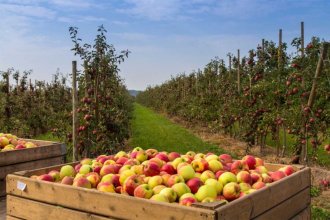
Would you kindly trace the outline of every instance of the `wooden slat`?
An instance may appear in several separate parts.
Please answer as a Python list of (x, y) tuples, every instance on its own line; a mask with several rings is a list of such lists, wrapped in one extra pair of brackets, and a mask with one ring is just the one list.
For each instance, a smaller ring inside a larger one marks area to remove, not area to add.
[(6, 216), (6, 220), (23, 220), (20, 218), (18, 218), (8, 215)]
[(40, 145), (39, 147), (31, 148), (24, 149), (11, 151), (1, 152), (0, 155), (0, 169), (2, 169), (2, 166), (11, 165), (24, 162), (37, 160), (42, 159), (49, 158), (66, 155), (66, 147), (64, 144), (51, 142), (41, 141), (31, 140), (34, 142)]
[(310, 189), (309, 187), (304, 190), (293, 196), (262, 214), (253, 219), (256, 220), (261, 220), (265, 219), (269, 220), (288, 219), (292, 218), (298, 214), (303, 210), (310, 205)]
[(311, 218), (311, 207), (309, 206), (307, 207), (295, 216), (289, 220), (310, 220)]
[(111, 218), (107, 218), (101, 216), (79, 211), (67, 209), (60, 206), (56, 206), (38, 202), (31, 200), (9, 195), (7, 198), (7, 215), (28, 220), (56, 220), (60, 219), (71, 220), (111, 220)]
[(53, 165), (65, 163), (64, 162), (65, 159), (64, 156), (57, 156), (57, 157), (42, 159), (34, 161), (25, 162), (13, 165), (9, 165), (7, 166), (1, 167), (0, 172), (0, 180), (5, 178), (7, 174), (14, 173), (14, 172), (23, 170), (40, 168), (45, 167), (47, 167)]
[(311, 185), (311, 174), (310, 168), (304, 168), (285, 178), (279, 181), (273, 183), (266, 187), (246, 196), (231, 202), (228, 204), (217, 209), (216, 209), (218, 218), (223, 220), (228, 219), (251, 219), (256, 217), (271, 208), (291, 197), (291, 196), (308, 187)]
[(74, 166), (80, 162), (75, 162), (73, 163), (69, 163), (57, 165), (49, 166), (37, 169), (33, 169), (29, 170), (20, 171), (13, 173), (16, 175), (22, 176), (29, 177), (33, 175), (41, 175), (47, 173), (52, 170), (60, 170), (62, 166), (66, 165), (70, 165)]
[[(162, 218), (160, 219), (177, 220), (198, 220), (215, 219), (215, 211), (198, 208), (187, 207), (174, 204), (165, 203), (143, 199), (128, 196), (112, 193), (105, 193), (94, 190), (87, 189), (54, 183), (45, 182), (15, 175), (7, 175), (7, 195), (14, 195), (54, 205), (58, 205), (63, 207), (96, 214), (102, 213), (103, 216), (107, 216), (115, 218), (128, 219), (137, 219), (152, 220)], [(24, 191), (17, 189), (17, 182), (19, 181), (26, 184), (26, 190)]]
[(5, 190), (6, 182), (4, 180), (0, 180), (0, 197), (7, 195), (6, 194), (6, 188)]

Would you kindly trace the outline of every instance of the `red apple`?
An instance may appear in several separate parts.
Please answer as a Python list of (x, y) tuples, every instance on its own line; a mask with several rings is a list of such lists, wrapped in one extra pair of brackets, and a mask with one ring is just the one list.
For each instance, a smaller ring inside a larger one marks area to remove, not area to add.
[(223, 164), (232, 163), (232, 157), (228, 154), (221, 154), (219, 157), (220, 160)]
[(172, 164), (168, 163), (164, 165), (163, 165), (161, 169), (161, 171), (163, 171), (167, 173), (172, 175), (175, 174), (176, 174), (176, 170), (173, 166)]
[(196, 199), (191, 197), (188, 197), (183, 199), (178, 203), (181, 205), (188, 206), (192, 206), (190, 205), (197, 202), (197, 200)]
[(200, 172), (201, 173), (205, 171), (206, 169), (207, 171), (209, 167), (209, 163), (204, 159), (200, 158), (198, 159), (194, 159), (191, 163), (192, 166), (196, 172)]
[(200, 179), (201, 178), (194, 177), (196, 178), (193, 178), (187, 181), (186, 185), (187, 183), (187, 185), (190, 189), (192, 193), (196, 193), (200, 187), (201, 185), (202, 187), (203, 183)]
[(181, 155), (179, 153), (175, 152), (170, 152), (168, 155), (168, 157), (169, 161), (173, 161), (175, 159), (180, 157)]
[(148, 159), (150, 159), (154, 157), (158, 152), (156, 149), (148, 149), (145, 151), (148, 157)]
[(153, 162), (149, 162), (145, 167), (144, 165), (144, 174), (147, 176), (152, 176), (159, 175), (160, 171), (160, 166), (157, 164)]
[(288, 165), (288, 166), (283, 167), (279, 169), (279, 171), (283, 171), (286, 175), (287, 176), (288, 176), (295, 172), (294, 168), (292, 166)]
[(240, 186), (238, 184), (234, 182), (231, 182), (227, 184), (223, 187), (223, 195), (227, 201), (228, 200), (231, 201), (238, 198), (240, 195)]
[(266, 186), (267, 185), (263, 182), (257, 182), (253, 184), (252, 187), (254, 189), (260, 189)]
[(255, 169), (256, 161), (255, 157), (251, 155), (247, 155), (243, 157), (242, 160), (243, 161), (245, 161), (249, 168), (250, 169)]
[(44, 174), (39, 176), (38, 175), (37, 180), (47, 181), (50, 182), (54, 182), (53, 176), (52, 176), (48, 174)]
[(132, 196), (134, 195), (134, 191), (136, 187), (142, 184), (144, 184), (144, 182), (143, 178), (139, 175), (134, 175), (127, 177), (123, 185), (123, 191), (127, 193)]
[(142, 184), (138, 186), (137, 186), (134, 191), (134, 197), (144, 198), (146, 199), (150, 199), (152, 197), (153, 193), (153, 191), (151, 187), (147, 184)]
[(249, 169), (249, 168), (246, 162), (245, 161), (237, 160), (233, 162), (231, 166), (231, 172), (235, 174), (239, 173), (238, 172), (243, 170), (248, 171)]
[(183, 182), (183, 183), (185, 182), (182, 176), (181, 176), (177, 174), (173, 174), (175, 175), (171, 175), (168, 180), (166, 184), (169, 188), (170, 187), (177, 183)]
[(238, 184), (239, 183), (244, 183), (242, 182), (246, 183), (251, 184), (252, 180), (250, 173), (246, 171), (241, 171), (236, 175), (237, 179)]
[(85, 188), (89, 188), (90, 190), (91, 186), (91, 183), (86, 178), (81, 176), (82, 177), (75, 178), (73, 182), (73, 186)]
[(168, 156), (164, 153), (161, 152), (161, 153), (156, 154), (154, 158), (157, 158), (163, 161), (168, 162), (169, 162), (169, 160)]
[(74, 178), (70, 176), (66, 176), (61, 180), (61, 184), (70, 185), (72, 185), (73, 184)]
[(103, 192), (115, 193), (116, 192), (115, 190), (115, 186), (112, 184), (108, 182), (102, 182), (97, 185), (97, 190)]
[(270, 175), (272, 179), (274, 182), (279, 180), (285, 177), (287, 175), (282, 171), (276, 171), (272, 173), (270, 174), (272, 175)]

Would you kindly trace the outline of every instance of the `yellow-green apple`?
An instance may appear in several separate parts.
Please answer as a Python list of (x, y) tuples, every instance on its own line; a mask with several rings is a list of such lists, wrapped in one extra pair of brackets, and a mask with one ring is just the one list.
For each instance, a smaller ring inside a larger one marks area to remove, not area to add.
[(176, 174), (176, 170), (171, 163), (167, 163), (163, 165), (161, 169), (161, 171), (163, 171), (171, 175)]
[(101, 180), (101, 178), (98, 173), (94, 172), (89, 172), (91, 173), (88, 173), (85, 175), (86, 179), (90, 181), (92, 188), (96, 188), (99, 183)]
[(285, 177), (287, 175), (282, 171), (278, 171), (280, 170), (274, 172), (273, 171), (270, 175), (272, 179), (274, 182), (279, 180)]
[(127, 157), (121, 157), (117, 159), (116, 162), (118, 164), (124, 165), (125, 163), (128, 159)]
[(139, 147), (136, 147), (131, 151), (134, 152), (144, 151), (143, 148)]
[(132, 166), (133, 165), (123, 165), (119, 170), (118, 174), (119, 173), (120, 174), (127, 170), (130, 170)]
[(208, 162), (205, 159), (201, 158), (197, 158), (199, 159), (194, 159), (191, 163), (192, 166), (196, 172), (201, 172), (199, 173), (206, 171), (204, 170), (208, 170), (209, 166)]
[(250, 194), (258, 190), (252, 188), (245, 193)]
[(210, 169), (213, 173), (217, 173), (216, 172), (223, 169), (222, 163), (220, 161), (213, 159), (208, 161), (209, 167), (209, 171)]
[(261, 166), (256, 167), (255, 170), (256, 171), (261, 174), (266, 173), (268, 173), (268, 171), (266, 167), (261, 165)]
[(192, 193), (196, 193), (200, 187), (201, 185), (202, 187), (203, 183), (200, 178), (196, 177), (195, 177), (191, 179), (186, 182), (187, 185), (190, 189)]
[(246, 192), (250, 190), (251, 189), (251, 185), (247, 183), (243, 182), (241, 183), (239, 183), (240, 188), (241, 192)]
[(109, 159), (105, 161), (104, 160), (103, 167), (105, 165), (116, 164), (116, 161), (112, 160), (113, 159)]
[(60, 177), (60, 172), (56, 170), (53, 170), (48, 173), (48, 174), (52, 176), (54, 181), (57, 182), (59, 182), (61, 178)]
[(288, 176), (295, 172), (294, 168), (290, 165), (286, 165), (288, 166), (285, 166), (279, 169), (279, 171), (281, 171), (285, 173), (286, 175), (287, 176)]
[(80, 167), (79, 172), (81, 174), (86, 174), (93, 171), (93, 170), (91, 166), (92, 165), (88, 165), (84, 164)]
[(97, 186), (97, 190), (103, 192), (115, 193), (115, 186), (109, 182), (100, 182)]
[(162, 189), (167, 188), (165, 185), (157, 185), (159, 186), (155, 186), (152, 190), (153, 190), (153, 194), (159, 194)]
[(150, 199), (151, 200), (162, 202), (166, 202), (169, 203), (169, 201), (167, 197), (163, 195), (159, 194), (157, 194), (153, 195)]
[(190, 157), (195, 158), (193, 157), (197, 154), (193, 151), (189, 151), (184, 155), (186, 155)]
[(163, 195), (166, 196), (170, 203), (175, 202), (177, 198), (177, 193), (171, 188), (165, 188), (163, 189), (158, 193)]
[(4, 137), (0, 137), (0, 146), (3, 147), (4, 147), (9, 144), (9, 139), (3, 136)]
[(208, 161), (208, 162), (212, 160), (218, 160), (219, 162), (219, 160), (218, 156), (214, 154), (211, 154), (205, 157), (206, 161)]
[(131, 170), (135, 172), (137, 174), (142, 175), (144, 171), (143, 170), (143, 165), (133, 165), (131, 168)]
[(117, 174), (109, 174), (105, 175), (102, 177), (100, 182), (108, 182), (112, 184), (116, 187), (116, 186), (120, 185), (119, 178), (120, 176)]
[(187, 162), (182, 162), (184, 163), (179, 163), (176, 168), (177, 172), (181, 167), (188, 165), (191, 165)]
[(208, 198), (205, 198), (200, 202), (204, 203), (208, 203), (213, 202), (217, 199), (216, 198), (206, 197)]
[(204, 171), (201, 175), (200, 178), (204, 183), (207, 179), (211, 179), (209, 178), (215, 179), (215, 175), (212, 171), (208, 170)]
[(25, 145), (26, 148), (33, 148), (38, 146), (34, 143), (32, 142), (26, 142)]
[(137, 186), (134, 191), (134, 197), (144, 198), (146, 199), (150, 199), (153, 195), (153, 191), (151, 187), (147, 184), (142, 184), (138, 186)]
[(208, 197), (212, 198), (216, 198), (217, 197), (217, 193), (216, 189), (212, 186), (208, 185), (204, 185), (200, 187), (195, 195), (196, 199), (200, 202), (204, 200), (204, 199)]
[(144, 151), (139, 151), (136, 155), (136, 157), (135, 157), (137, 161), (141, 162), (140, 163), (147, 160), (148, 158), (148, 156), (146, 152)]
[(5, 146), (2, 150), (3, 151), (8, 151), (15, 150), (15, 146), (11, 144), (9, 144)]
[[(147, 176), (152, 176), (159, 175), (160, 171), (160, 167), (157, 163), (151, 162), (150, 162), (145, 166), (144, 167), (144, 174)], [(155, 159), (154, 157), (153, 159)]]
[(222, 154), (218, 156), (220, 157), (219, 158), (220, 160), (223, 164), (232, 163), (232, 159), (231, 155), (227, 154)]
[(90, 190), (91, 186), (91, 183), (84, 177), (77, 177), (79, 178), (75, 178), (73, 184), (73, 186), (85, 188), (89, 188)]
[(124, 151), (119, 151), (115, 156), (116, 161), (118, 158), (127, 157), (128, 157), (127, 153)]
[(120, 185), (124, 186), (123, 185), (124, 183), (127, 178), (131, 176), (136, 175), (132, 170), (125, 170), (125, 172), (124, 170), (122, 174), (121, 172), (119, 179)]
[(245, 170), (238, 172), (236, 176), (237, 178), (237, 182), (240, 183), (244, 182), (250, 184), (252, 183), (252, 179), (250, 173), (247, 171), (243, 171)]
[(200, 178), (201, 178), (201, 173), (197, 172), (195, 173), (195, 177)]
[(194, 203), (198, 201), (196, 199), (191, 197), (188, 197), (183, 199), (178, 203), (181, 205), (188, 206), (192, 206), (190, 205)]
[(192, 193), (186, 193), (182, 195), (179, 199), (179, 201), (180, 201), (186, 198), (194, 198), (197, 202), (197, 200), (194, 194)]
[(50, 182), (54, 182), (54, 180), (52, 176), (48, 174), (43, 174), (39, 176), (38, 175), (37, 180), (47, 181)]
[(249, 168), (250, 169), (255, 169), (256, 165), (256, 160), (254, 156), (250, 155), (247, 155), (243, 157), (242, 160), (243, 161), (245, 161)]
[(240, 194), (240, 187), (237, 183), (233, 182), (229, 182), (231, 183), (227, 183), (223, 188), (223, 195), (225, 198), (225, 199), (230, 201), (238, 198)]
[(236, 175), (230, 172), (224, 172), (224, 173), (220, 175), (219, 179), (218, 179), (221, 184), (222, 182), (223, 187), (224, 186), (229, 183), (231, 182), (235, 182), (235, 183), (237, 182), (237, 178)]
[(83, 159), (79, 162), (83, 165), (85, 164), (88, 165), (92, 165), (92, 159), (88, 158), (85, 158)]
[(252, 187), (254, 189), (260, 189), (266, 186), (267, 185), (263, 182), (257, 182), (253, 184)]
[(190, 164), (192, 161), (193, 159), (194, 158), (188, 155), (181, 155), (181, 158), (184, 159), (185, 162)]
[(162, 180), (163, 178), (163, 182), (165, 185), (168, 181), (171, 175), (167, 173), (163, 173), (165, 174), (161, 174)]
[(178, 183), (174, 184), (171, 188), (175, 191), (179, 199), (183, 194), (187, 193), (190, 193), (191, 192), (189, 187), (183, 182)]
[(205, 159), (206, 155), (202, 153), (198, 153), (194, 156), (194, 160), (197, 159)]
[(165, 162), (168, 162), (169, 160), (168, 156), (164, 153), (160, 152), (161, 153), (156, 154), (154, 158), (157, 158)]
[(66, 165), (62, 167), (61, 166), (60, 173), (60, 177), (62, 180), (65, 176), (69, 176), (74, 177), (76, 173), (74, 168), (70, 165)]
[(162, 185), (163, 183), (163, 179), (162, 177), (157, 175), (158, 176), (153, 176), (149, 178), (148, 182), (148, 186), (149, 185), (151, 189), (158, 185)]
[(119, 173), (120, 168), (121, 170), (122, 165), (116, 164), (111, 164), (109, 165), (103, 165), (100, 171), (100, 175), (103, 176), (104, 176), (108, 174), (115, 174)]
[(177, 172), (178, 172), (178, 174), (182, 176), (185, 181), (189, 181), (187, 180), (191, 179), (195, 177), (195, 171), (191, 165), (189, 164), (184, 166), (183, 166), (179, 168)]
[(172, 164), (172, 165), (176, 170), (177, 168), (177, 166), (181, 163), (185, 162), (186, 161), (182, 158), (181, 157), (174, 159), (171, 164)]
[(262, 166), (264, 166), (264, 162), (261, 158), (255, 157), (256, 162), (255, 167)]
[(149, 160), (150, 159), (153, 158), (158, 152), (158, 150), (154, 149), (148, 149), (146, 150), (145, 151), (147, 155)]
[(136, 187), (142, 184), (144, 184), (144, 182), (143, 178), (139, 175), (134, 175), (127, 177), (123, 185), (123, 191), (127, 193), (132, 196), (134, 195), (134, 191)]
[(205, 185), (209, 185), (216, 189), (217, 194), (220, 194), (222, 191), (223, 187), (222, 182), (221, 184), (218, 180), (214, 179), (209, 179), (205, 181)]
[(129, 159), (124, 163), (124, 167), (126, 165), (134, 166), (132, 165), (138, 165), (141, 163), (136, 159), (131, 159), (133, 158)]
[(170, 152), (168, 155), (168, 157), (169, 161), (173, 161), (175, 159), (180, 157), (181, 155), (179, 153), (175, 152)]
[(175, 175), (172, 175), (169, 177), (167, 182), (164, 183), (169, 187), (170, 187), (177, 183), (183, 183), (185, 182), (182, 176), (177, 174), (173, 174)]
[(233, 162), (231, 166), (231, 172), (235, 174), (236, 174), (240, 171), (245, 170), (245, 171), (249, 171), (249, 168), (246, 162), (245, 161), (237, 160)]
[(61, 184), (70, 185), (72, 185), (73, 184), (74, 178), (70, 176), (66, 176), (61, 180)]

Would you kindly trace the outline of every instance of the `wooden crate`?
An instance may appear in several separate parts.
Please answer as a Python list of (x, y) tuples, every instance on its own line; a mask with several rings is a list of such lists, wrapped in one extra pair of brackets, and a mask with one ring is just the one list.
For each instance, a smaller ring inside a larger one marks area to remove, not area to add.
[(12, 173), (23, 170), (27, 170), (34, 169), (56, 165), (61, 164), (65, 162), (66, 151), (66, 147), (64, 144), (47, 141), (25, 139), (37, 144), (39, 147), (25, 149), (2, 152), (0, 152), (0, 196), (5, 196), (5, 181), (6, 175)]
[[(226, 204), (220, 202), (197, 204), (192, 207), (187, 207), (176, 204), (165, 203), (132, 197), (119, 194), (100, 192), (94, 189), (86, 189), (55, 183), (38, 181), (27, 177), (34, 175), (40, 175), (54, 169), (58, 169), (62, 166), (54, 166), (36, 170), (20, 172), (13, 174), (7, 176), (7, 219), (79, 219), (83, 220), (92, 219), (98, 220), (113, 219), (138, 219), (151, 220), (156, 219), (179, 220), (199, 220), (238, 219), (242, 220), (247, 219), (297, 219), (310, 219), (310, 189), (311, 183), (310, 168), (300, 168), (293, 174), (264, 188), (246, 196)], [(273, 170), (278, 169), (281, 165), (268, 164), (268, 169)], [(22, 185), (26, 187), (22, 191)]]

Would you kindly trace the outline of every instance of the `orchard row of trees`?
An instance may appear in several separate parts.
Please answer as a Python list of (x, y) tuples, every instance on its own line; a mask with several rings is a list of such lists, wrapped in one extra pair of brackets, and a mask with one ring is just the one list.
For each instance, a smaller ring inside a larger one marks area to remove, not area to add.
[[(118, 65), (128, 56), (129, 51), (122, 51), (118, 56), (113, 45), (107, 43), (106, 30), (101, 25), (93, 45), (82, 44), (82, 40), (78, 37), (78, 28), (70, 28), (70, 36), (74, 45), (73, 52), (80, 57), (83, 64), (83, 71), (78, 71), (76, 66), (73, 66), (73, 71), (69, 80), (58, 73), (54, 75), (53, 79), (49, 84), (39, 80), (32, 83), (29, 79), (30, 71), (21, 72), (10, 69), (1, 73), (0, 86), (0, 124), (1, 132), (6, 132), (16, 134), (22, 137), (32, 137), (51, 132), (71, 148), (75, 145), (73, 158), (90, 157), (103, 153), (112, 153), (122, 147), (129, 136), (129, 123), (132, 111), (132, 99), (119, 75)], [(73, 96), (72, 80), (76, 86), (76, 92)], [(73, 97), (75, 97), (75, 111), (73, 111)], [(73, 114), (76, 119), (73, 123)]]
[(308, 155), (315, 159), (316, 150), (330, 135), (329, 127), (330, 121), (330, 80), (329, 49), (328, 44), (314, 36), (305, 48), (303, 37), (293, 39), (291, 44), (297, 51), (291, 54), (287, 53), (288, 45), (281, 40), (281, 29), (279, 44), (265, 40), (255, 49), (250, 50), (247, 56), (240, 57), (239, 50), (236, 56), (228, 53), (229, 65), (226, 66), (223, 59), (215, 58), (208, 63), (203, 70), (194, 71), (189, 74), (179, 74), (161, 85), (147, 88), (145, 92), (140, 93), (137, 97), (138, 102), (173, 116), (178, 116), (190, 122), (207, 124), (211, 130), (228, 134), (247, 142), (247, 153), (251, 146), (259, 145), (261, 153), (264, 149), (266, 138), (270, 136), (277, 142), (277, 156), (284, 156), (287, 152), (287, 136), (295, 137), (295, 145), (290, 147), (294, 152), (293, 162), (307, 162)]

